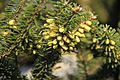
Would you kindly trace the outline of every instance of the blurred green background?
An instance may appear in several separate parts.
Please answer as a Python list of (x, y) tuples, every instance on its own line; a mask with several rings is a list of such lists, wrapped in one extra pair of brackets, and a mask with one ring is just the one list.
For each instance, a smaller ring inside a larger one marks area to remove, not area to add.
[(92, 10), (91, 11), (95, 12), (96, 16), (97, 15), (100, 22), (106, 24), (106, 23), (111, 25), (112, 27), (117, 28), (118, 24), (120, 20), (120, 0), (72, 0), (78, 3), (82, 6), (84, 7), (88, 7)]

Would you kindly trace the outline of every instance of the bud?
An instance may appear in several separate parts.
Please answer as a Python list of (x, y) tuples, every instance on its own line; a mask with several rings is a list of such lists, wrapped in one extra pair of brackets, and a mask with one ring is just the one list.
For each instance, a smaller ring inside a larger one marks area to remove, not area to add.
[(10, 32), (3, 32), (3, 36), (7, 36), (9, 33)]
[(65, 50), (68, 50), (68, 47), (64, 45), (60, 46)]
[(50, 33), (50, 37), (56, 37), (58, 35), (55, 33), (56, 34)]
[(59, 29), (59, 33), (60, 31), (61, 33), (65, 31), (64, 27), (60, 27)]
[(82, 28), (84, 28), (85, 24), (81, 23), (79, 26)]
[(41, 48), (41, 45), (36, 45), (36, 46), (38, 49)]
[(117, 54), (116, 57), (119, 58), (120, 56), (120, 54)]
[(93, 38), (92, 42), (95, 43), (97, 42), (97, 39), (95, 38)]
[(54, 23), (54, 19), (47, 19), (46, 22), (52, 24), (50, 23)]
[(88, 54), (87, 57), (88, 62), (89, 61), (93, 59), (93, 55), (92, 54)]
[(113, 45), (115, 45), (115, 41), (111, 40), (110, 39), (110, 44)]
[(70, 43), (70, 39), (68, 37), (66, 41), (68, 43)]
[(85, 34), (80, 34), (79, 37), (86, 37)]
[(63, 49), (61, 47), (59, 50), (58, 48), (58, 52), (62, 54), (64, 53)]
[(55, 49), (59, 46), (57, 45), (55, 45), (54, 44), (53, 49)]
[(106, 39), (105, 43), (108, 44), (109, 44), (110, 40), (109, 42), (109, 39)]
[(68, 4), (68, 2), (66, 2), (62, 5), (67, 6)]
[(67, 40), (67, 36), (64, 36), (63, 39), (65, 42)]
[(55, 37), (57, 34), (56, 33), (52, 31), (52, 32), (49, 33), (50, 37)]
[(69, 34), (69, 37), (72, 39), (74, 39), (74, 35), (73, 34)]
[(84, 33), (84, 29), (80, 28), (78, 30), (80, 33)]
[(48, 28), (50, 26), (47, 24), (43, 24), (45, 25), (43, 26)]
[(80, 37), (85, 37), (85, 34), (81, 34), (80, 32), (77, 32), (74, 34)]
[(54, 23), (50, 23), (52, 24), (48, 25), (48, 28), (53, 29), (51, 30), (57, 29), (56, 25)]
[(73, 41), (72, 43), (71, 41), (70, 46), (75, 47), (75, 43)]
[(93, 25), (92, 24), (92, 22), (90, 21), (86, 21), (86, 24), (89, 26)]
[(32, 44), (29, 45), (31, 49), (33, 46)]
[(11, 20), (7, 23), (10, 25), (14, 25), (15, 24), (15, 20)]
[(48, 34), (48, 32), (43, 32), (42, 35), (44, 36)]
[(81, 32), (80, 34), (77, 30), (74, 35), (78, 35), (76, 36), (81, 35)]
[(114, 46), (110, 46), (110, 49), (114, 49), (115, 47)]
[(73, 50), (73, 47), (69, 47), (69, 50)]
[(84, 25), (84, 28), (86, 31), (90, 31), (91, 29), (92, 28), (86, 25)]
[(14, 29), (17, 29), (17, 26), (13, 26)]
[(98, 45), (96, 45), (96, 49), (100, 49), (101, 47)]
[(87, 25), (82, 23), (81, 22), (80, 27), (86, 29), (84, 30), (90, 31), (91, 29), (92, 28)]
[(58, 32), (59, 29), (58, 28), (54, 28), (55, 29), (51, 29), (53, 30), (51, 31)]
[(80, 7), (75, 7), (77, 8), (72, 8), (71, 11), (73, 12), (77, 12), (82, 10), (82, 8)]
[(53, 42), (53, 44), (57, 44), (57, 40), (55, 40), (57, 39), (53, 40), (52, 44)]
[(61, 36), (57, 36), (57, 40), (62, 40), (62, 37)]
[(105, 52), (105, 55), (108, 55), (108, 52)]
[(33, 54), (36, 54), (37, 51), (35, 50), (33, 50)]
[(116, 59), (113, 61), (117, 63), (119, 61)]
[(95, 16), (90, 17), (93, 19), (97, 19), (97, 17)]
[(43, 37), (45, 38), (43, 39), (47, 40), (51, 37), (48, 35)]
[(42, 41), (41, 40), (37, 40), (36, 43), (41, 43)]
[(64, 45), (64, 41), (62, 40), (60, 41), (59, 42), (60, 47), (61, 46)]
[(52, 44), (52, 41), (51, 41), (47, 43), (48, 46), (52, 46), (53, 42)]
[(80, 42), (80, 38), (77, 36), (76, 35), (75, 40), (76, 42)]

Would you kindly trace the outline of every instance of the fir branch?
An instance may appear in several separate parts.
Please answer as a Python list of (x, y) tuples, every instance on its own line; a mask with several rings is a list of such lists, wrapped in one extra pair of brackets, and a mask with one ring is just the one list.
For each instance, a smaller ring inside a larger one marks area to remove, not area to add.
[(14, 12), (15, 16), (12, 18), (15, 19), (19, 16), (16, 15), (20, 13), (20, 11), (26, 2), (26, 0), (22, 0), (19, 5), (15, 13)]
[(67, 20), (65, 24), (64, 22), (64, 26), (68, 25), (68, 24), (72, 19), (75, 15), (76, 14), (72, 14), (68, 20), (68, 22)]
[(35, 12), (28, 22), (27, 23), (26, 29), (24, 29), (20, 35), (16, 40), (16, 43), (14, 44), (4, 53), (2, 54), (4, 55), (0, 56), (0, 59), (10, 54), (12, 50), (16, 48), (21, 40), (24, 39), (25, 35), (26, 37), (26, 34), (31, 26), (32, 23), (38, 14), (41, 10), (43, 7), (44, 9), (43, 4), (42, 2), (35, 10)]
[(85, 77), (87, 80), (88, 76), (87, 67), (87, 61), (85, 60), (83, 60), (84, 69), (85, 73)]

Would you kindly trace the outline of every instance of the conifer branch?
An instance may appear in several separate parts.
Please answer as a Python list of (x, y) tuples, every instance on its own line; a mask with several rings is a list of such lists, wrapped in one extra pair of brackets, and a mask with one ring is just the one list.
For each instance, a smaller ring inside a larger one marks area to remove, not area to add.
[[(35, 10), (35, 12), (28, 22), (27, 21), (26, 29), (24, 29), (20, 35), (16, 40), (16, 43), (14, 44), (4, 53), (2, 54), (4, 55), (0, 56), (0, 59), (10, 54), (13, 49), (16, 48), (21, 40), (24, 39), (25, 36), (31, 26), (32, 23), (35, 18), (44, 6), (43, 7), (43, 3), (41, 3)], [(22, 0), (24, 1), (26, 0)]]
[(16, 15), (20, 13), (20, 11), (26, 2), (26, 0), (22, 0), (19, 5), (15, 13), (14, 12), (15, 16), (12, 18), (15, 19), (19, 16)]

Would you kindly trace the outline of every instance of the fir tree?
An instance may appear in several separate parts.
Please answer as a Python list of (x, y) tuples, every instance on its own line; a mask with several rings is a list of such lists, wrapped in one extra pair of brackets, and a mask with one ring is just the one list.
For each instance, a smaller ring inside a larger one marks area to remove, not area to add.
[(18, 63), (22, 63), (20, 61), (21, 56), (28, 55), (32, 55), (33, 57), (34, 68), (32, 72), (33, 74), (33, 80), (51, 80), (56, 79), (56, 77), (52, 75), (52, 67), (62, 59), (61, 56), (64, 55), (71, 55), (75, 52), (78, 57), (84, 66), (84, 68), (86, 80), (88, 76), (87, 71), (87, 67), (86, 69), (87, 63), (85, 59), (82, 59), (84, 54), (89, 55), (84, 51), (88, 50), (94, 54), (89, 54), (91, 55), (103, 57), (106, 59), (106, 63), (108, 67), (114, 69), (119, 68), (120, 64), (120, 43), (119, 32), (118, 32), (114, 29), (108, 25), (104, 25), (100, 24), (96, 16), (88, 9), (83, 9), (79, 4), (64, 0), (58, 1), (36, 0), (10, 0), (5, 10), (5, 17), (1, 19), (0, 20), (0, 74), (0, 79), (5, 80), (25, 80), (25, 77), (21, 76), (19, 72), (19, 67), (22, 66)]

